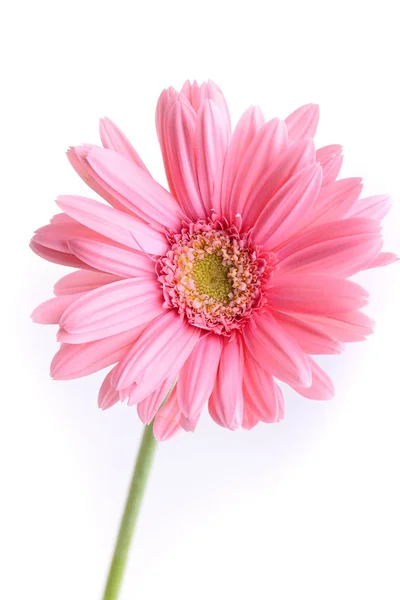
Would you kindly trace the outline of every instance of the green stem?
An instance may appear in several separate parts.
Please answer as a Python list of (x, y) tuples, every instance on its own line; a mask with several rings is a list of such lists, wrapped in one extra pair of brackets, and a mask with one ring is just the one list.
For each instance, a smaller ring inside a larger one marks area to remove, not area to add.
[(153, 435), (152, 426), (145, 426), (135, 466), (122, 518), (104, 593), (103, 600), (117, 600), (119, 593), (128, 557), (130, 545), (137, 521), (141, 504), (153, 459), (155, 450), (157, 443)]

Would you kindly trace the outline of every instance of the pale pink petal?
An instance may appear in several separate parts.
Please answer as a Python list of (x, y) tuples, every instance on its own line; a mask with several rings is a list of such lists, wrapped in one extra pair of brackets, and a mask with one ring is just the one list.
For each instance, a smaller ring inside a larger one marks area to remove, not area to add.
[(92, 342), (77, 345), (63, 344), (60, 349), (55, 355), (51, 364), (51, 375), (54, 379), (61, 380), (67, 380), (82, 377), (98, 371), (119, 361), (138, 338), (146, 325), (127, 331), (120, 334)]
[(54, 287), (54, 294), (57, 296), (73, 294), (82, 292), (86, 292), (119, 280), (120, 278), (112, 274), (85, 270), (79, 270), (68, 274), (57, 281)]
[(248, 224), (254, 223), (254, 215), (259, 213), (260, 207), (256, 200), (259, 196), (260, 189), (263, 189), (265, 183), (278, 159), (287, 146), (287, 133), (285, 123), (276, 118), (260, 126), (254, 136), (239, 164), (237, 173), (233, 184), (229, 207), (230, 212), (233, 216), (237, 214), (241, 214)]
[(381, 220), (387, 215), (392, 205), (392, 200), (390, 196), (386, 195), (377, 195), (371, 197), (359, 199), (351, 208), (348, 214), (349, 216), (366, 217), (374, 219)]
[(314, 137), (318, 125), (319, 117), (319, 107), (315, 104), (307, 104), (297, 109), (288, 116), (285, 120), (287, 126), (289, 141), (291, 144), (296, 142), (301, 139), (308, 137), (310, 138)]
[(185, 431), (190, 432), (194, 432), (196, 428), (201, 415), (201, 413), (198, 413), (194, 418), (190, 419), (186, 417), (181, 413), (180, 421), (180, 425)]
[(312, 227), (305, 232), (293, 238), (276, 250), (276, 255), (280, 264), (282, 264), (304, 250), (312, 247), (315, 249), (321, 243), (326, 241), (343, 240), (347, 240), (354, 237), (363, 236), (373, 236), (379, 233), (381, 228), (379, 223), (371, 219), (360, 217), (352, 217), (333, 221)]
[(117, 390), (111, 386), (111, 379), (113, 370), (111, 370), (106, 376), (100, 388), (98, 396), (98, 406), (101, 410), (105, 410), (109, 408), (115, 404), (119, 401), (119, 395)]
[(157, 133), (163, 157), (164, 165), (169, 187), (172, 195), (177, 198), (178, 197), (176, 193), (169, 163), (169, 155), (167, 147), (166, 132), (166, 113), (173, 103), (177, 95), (177, 91), (172, 87), (170, 88), (163, 90), (159, 98), (156, 109), (156, 123)]
[(197, 118), (195, 131), (197, 150), (197, 169), (198, 181), (203, 204), (208, 215), (211, 215), (212, 209), (220, 215), (220, 195), (222, 174), (224, 162), (229, 140), (230, 132), (230, 128), (224, 119), (219, 106), (213, 100), (205, 100)]
[(33, 252), (42, 258), (51, 262), (62, 265), (71, 267), (84, 269), (89, 267), (80, 260), (72, 254), (58, 251), (55, 250), (42, 245), (36, 241), (34, 236), (30, 243), (30, 247)]
[(191, 84), (190, 80), (186, 80), (182, 87), (181, 92), (187, 99), (191, 105), (196, 114), (200, 108), (201, 104), (205, 97), (203, 89), (200, 93), (200, 87), (195, 79)]
[(124, 156), (134, 162), (138, 166), (146, 171), (148, 171), (145, 165), (138, 154), (124, 134), (109, 118), (105, 117), (105, 118), (100, 119), (100, 135), (103, 147), (114, 151)]
[(243, 397), (242, 386), (244, 362), (241, 336), (238, 335), (230, 339), (224, 339), (222, 345), (222, 349), (214, 388), (209, 401), (209, 411), (214, 421), (226, 428), (231, 429), (235, 429), (241, 424), (243, 413)]
[(253, 224), (261, 212), (273, 196), (295, 173), (312, 164), (315, 162), (315, 150), (313, 140), (306, 138), (290, 146), (270, 165), (266, 166), (264, 173), (255, 183), (250, 199), (246, 203), (246, 216), (246, 224), (249, 226)]
[(91, 240), (78, 239), (74, 239), (69, 241), (68, 245), (72, 253), (84, 262), (94, 268), (123, 277), (137, 277), (150, 276), (154, 273), (155, 267), (154, 262), (142, 253), (115, 247), (111, 245)]
[(88, 342), (119, 333), (138, 326), (160, 315), (164, 310), (162, 306), (162, 296), (159, 284), (155, 278), (137, 278), (118, 281), (86, 293), (76, 300), (64, 313), (60, 325), (70, 336), (59, 336), (60, 341), (73, 342), (73, 336), (78, 335), (80, 341)]
[(352, 281), (333, 276), (318, 274), (303, 274), (283, 275), (278, 274), (274, 277), (273, 284), (267, 291), (267, 297), (271, 307), (279, 311), (327, 315), (355, 310), (367, 305), (368, 293), (361, 286)]
[(400, 258), (396, 255), (392, 253), (386, 252), (381, 252), (372, 262), (368, 264), (366, 268), (371, 268), (387, 266), (388, 265), (398, 261), (399, 259)]
[(246, 407), (260, 420), (271, 423), (279, 420), (280, 416), (281, 391), (271, 375), (257, 363), (250, 353), (246, 353), (245, 357), (243, 379), (243, 393)]
[(191, 85), (190, 81), (186, 81), (182, 88), (181, 92), (189, 101), (196, 113), (200, 111), (203, 105), (206, 100), (211, 100), (219, 106), (224, 116), (225, 122), (230, 123), (230, 119), (228, 107), (226, 100), (220, 88), (213, 82), (210, 80), (203, 83), (199, 86), (196, 80)]
[(255, 222), (252, 234), (252, 238), (256, 244), (264, 245), (266, 249), (271, 250), (283, 243), (299, 229), (310, 211), (319, 192), (322, 178), (321, 168), (316, 164), (312, 164), (297, 173), (286, 182), (267, 204)]
[(86, 159), (97, 175), (99, 179), (107, 185), (125, 207), (157, 229), (170, 228), (179, 228), (181, 224), (181, 218), (178, 205), (174, 198), (144, 170), (125, 157), (113, 151), (103, 148), (92, 147), (87, 153)]
[(282, 313), (278, 311), (274, 311), (274, 316), (276, 320), (297, 343), (302, 350), (308, 354), (338, 354), (344, 350), (344, 346), (332, 336), (326, 333), (316, 324), (307, 323), (291, 314)]
[(334, 385), (329, 377), (313, 359), (308, 357), (312, 374), (312, 383), (310, 387), (306, 388), (298, 386), (292, 386), (299, 394), (309, 399), (316, 400), (329, 400), (333, 398), (334, 394)]
[(342, 146), (337, 144), (333, 144), (321, 148), (316, 151), (316, 161), (320, 163), (323, 171), (323, 177), (322, 186), (330, 183), (336, 179), (340, 171), (343, 161), (342, 150)]
[(97, 180), (96, 174), (86, 160), (85, 157), (89, 148), (94, 146), (87, 145), (82, 150), (82, 147), (70, 148), (67, 152), (67, 156), (71, 165), (86, 184), (109, 203), (113, 207), (124, 212), (128, 212), (123, 204), (113, 195), (111, 190), (105, 188), (103, 184)]
[(139, 417), (144, 424), (150, 424), (159, 409), (165, 400), (168, 400), (169, 396), (172, 391), (172, 387), (174, 383), (174, 379), (171, 377), (167, 377), (157, 388), (157, 389), (150, 394), (146, 399), (137, 404), (137, 412)]
[[(59, 207), (76, 220), (93, 230), (118, 243), (137, 250), (156, 255), (163, 255), (168, 249), (167, 239), (164, 234), (154, 229), (137, 217), (122, 212), (90, 199), (77, 196), (59, 196), (56, 202)], [(83, 263), (74, 257), (81, 267)]]
[(279, 412), (278, 416), (278, 420), (282, 420), (284, 417), (285, 412), (284, 397), (282, 391), (278, 385), (277, 391), (278, 403), (278, 408)]
[(207, 100), (213, 101), (218, 107), (220, 111), (221, 116), (224, 123), (224, 128), (226, 131), (229, 138), (231, 135), (231, 122), (229, 110), (227, 102), (223, 93), (219, 86), (209, 79), (208, 81), (201, 84), (199, 89), (200, 93), (199, 102), (199, 108), (201, 108), (203, 103)]
[(181, 370), (177, 386), (177, 396), (179, 405), (182, 412), (185, 417), (192, 419), (199, 414), (207, 402), (209, 398), (214, 385), (222, 349), (220, 336), (212, 334), (202, 338), (197, 344)]
[(358, 199), (361, 193), (363, 187), (361, 178), (355, 177), (334, 181), (322, 187), (319, 195), (316, 201), (314, 213), (310, 216), (309, 223), (313, 226), (335, 220), (341, 219), (348, 214), (352, 206)]
[(58, 324), (65, 310), (78, 298), (83, 294), (78, 293), (65, 296), (61, 296), (50, 299), (40, 304), (32, 313), (31, 317), (34, 322), (44, 324)]
[(342, 146), (338, 144), (331, 144), (320, 148), (316, 150), (316, 159), (320, 164), (323, 169), (329, 164), (332, 158), (342, 153)]
[(242, 428), (248, 430), (250, 430), (254, 428), (260, 421), (260, 419), (255, 415), (257, 414), (253, 413), (248, 404), (245, 403), (244, 405), (242, 423)]
[(298, 345), (293, 339), (277, 322), (271, 314), (257, 315), (257, 319), (251, 319), (242, 332), (247, 347), (253, 357), (263, 369), (267, 369), (272, 375), (285, 382), (290, 384), (307, 386), (311, 384), (311, 374), (307, 357)]
[[(368, 220), (370, 223), (355, 222), (354, 234), (344, 219), (337, 228), (335, 222), (327, 223), (307, 232), (288, 244), (293, 247), (297, 246), (297, 250), (279, 262), (279, 274), (298, 274), (317, 273), (348, 277), (366, 267), (379, 254), (382, 244), (379, 222)], [(287, 253), (287, 248), (283, 247), (277, 253), (278, 257)], [(309, 240), (311, 245), (304, 246)]]
[(63, 223), (76, 223), (76, 221), (68, 215), (64, 213), (59, 213), (55, 215), (50, 219), (50, 223), (54, 224)]
[(118, 389), (126, 388), (134, 383), (147, 368), (151, 367), (153, 374), (152, 378), (155, 384), (159, 385), (169, 374), (178, 372), (194, 348), (200, 336), (200, 330), (184, 322), (176, 311), (171, 310), (164, 313), (157, 319), (150, 323), (138, 341), (117, 368), (113, 382)]
[(237, 124), (232, 136), (227, 152), (224, 165), (221, 192), (221, 213), (225, 215), (229, 214), (231, 194), (235, 179), (246, 152), (253, 140), (257, 132), (261, 127), (265, 121), (261, 109), (256, 106), (251, 106), (242, 116)]
[(136, 382), (126, 388), (126, 396), (128, 405), (131, 406), (136, 405), (143, 402), (159, 389), (164, 389), (163, 386), (169, 383), (169, 387), (164, 396), (172, 386), (172, 385), (176, 380), (179, 374), (179, 367), (173, 367), (164, 380), (160, 380), (160, 378), (154, 376), (154, 371), (151, 364), (145, 369), (143, 370), (137, 378)]
[(166, 403), (160, 408), (155, 417), (153, 428), (153, 434), (156, 440), (161, 441), (165, 441), (171, 438), (179, 431), (181, 414), (179, 408), (176, 396), (176, 389), (174, 389)]
[(198, 182), (196, 166), (195, 137), (196, 114), (184, 95), (179, 94), (169, 108), (165, 116), (164, 131), (164, 141), (168, 167), (169, 177), (172, 181), (174, 190), (182, 210), (186, 216), (193, 220), (202, 219), (207, 216), (201, 196)]
[(352, 342), (365, 340), (367, 336), (373, 333), (374, 322), (366, 315), (359, 311), (352, 311), (328, 316), (323, 315), (291, 314), (298, 320), (316, 327), (329, 336), (343, 342)]
[(42, 227), (35, 231), (35, 241), (42, 245), (55, 250), (66, 253), (71, 253), (68, 243), (70, 239), (85, 239), (101, 241), (106, 241), (108, 239), (78, 222), (72, 219), (68, 222), (51, 223)]

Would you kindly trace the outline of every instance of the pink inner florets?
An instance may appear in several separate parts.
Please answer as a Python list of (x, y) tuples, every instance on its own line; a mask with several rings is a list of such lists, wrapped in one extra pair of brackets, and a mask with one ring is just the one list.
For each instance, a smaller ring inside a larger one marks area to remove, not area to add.
[(240, 234), (236, 228), (211, 221), (200, 221), (186, 225), (179, 233), (169, 233), (171, 247), (167, 254), (158, 261), (157, 270), (160, 282), (162, 282), (166, 306), (176, 308), (194, 325), (220, 334), (229, 335), (233, 329), (241, 329), (254, 310), (259, 310), (265, 303), (262, 289), (269, 281), (275, 261), (274, 256), (251, 244), (248, 234)]

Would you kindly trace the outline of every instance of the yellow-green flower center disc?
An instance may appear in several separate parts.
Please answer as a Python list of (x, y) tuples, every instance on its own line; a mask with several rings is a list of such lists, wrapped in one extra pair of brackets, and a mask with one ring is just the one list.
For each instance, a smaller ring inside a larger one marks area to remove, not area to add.
[(229, 301), (229, 295), (232, 291), (232, 286), (228, 279), (229, 267), (223, 265), (222, 257), (214, 253), (205, 256), (196, 260), (191, 273), (194, 283), (199, 294), (204, 294), (226, 305)]

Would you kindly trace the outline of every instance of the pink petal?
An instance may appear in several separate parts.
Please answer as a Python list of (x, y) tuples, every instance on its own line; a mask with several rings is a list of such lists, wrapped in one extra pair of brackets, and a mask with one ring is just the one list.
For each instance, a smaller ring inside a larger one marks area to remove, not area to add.
[(67, 253), (71, 253), (68, 243), (71, 239), (89, 239), (100, 241), (108, 240), (99, 234), (78, 222), (71, 219), (70, 221), (66, 222), (51, 223), (40, 228), (35, 233), (35, 241), (40, 244), (58, 251)]
[(106, 376), (100, 388), (98, 396), (98, 405), (101, 410), (105, 410), (109, 408), (115, 404), (119, 401), (119, 395), (117, 390), (111, 386), (111, 379), (113, 370), (111, 370)]
[(308, 137), (310, 138), (314, 137), (317, 127), (319, 119), (319, 107), (315, 104), (307, 104), (297, 109), (288, 116), (285, 120), (287, 126), (289, 141), (291, 144), (296, 142), (301, 139)]
[(352, 281), (333, 276), (319, 274), (279, 275), (274, 276), (273, 285), (267, 291), (268, 300), (273, 308), (279, 311), (328, 315), (356, 310), (367, 304), (368, 294), (361, 286)]
[(153, 427), (153, 434), (156, 440), (161, 441), (166, 441), (175, 435), (180, 430), (180, 419), (181, 415), (176, 396), (176, 390), (174, 389), (169, 399), (161, 408), (156, 415)]
[(362, 189), (362, 179), (355, 177), (335, 181), (322, 187), (319, 195), (316, 201), (314, 214), (310, 216), (309, 222), (313, 226), (327, 222), (341, 219), (348, 214), (351, 208), (360, 196)]
[(396, 255), (392, 253), (386, 252), (381, 252), (372, 262), (368, 264), (366, 268), (372, 268), (386, 266), (393, 263), (398, 261), (399, 257)]
[(68, 253), (57, 251), (37, 243), (34, 236), (30, 243), (30, 247), (33, 252), (42, 258), (54, 263), (77, 268), (87, 268), (87, 266), (80, 260), (73, 255)]
[(311, 386), (307, 388), (296, 386), (292, 386), (300, 395), (313, 400), (329, 400), (333, 398), (334, 394), (334, 385), (329, 377), (313, 359), (309, 357), (310, 366), (312, 373), (312, 382)]
[(210, 215), (213, 208), (219, 215), (220, 211), (220, 192), (223, 167), (230, 134), (230, 126), (224, 120), (220, 107), (211, 100), (205, 100), (199, 113), (196, 123), (197, 167), (198, 182), (203, 203), (207, 213)]
[(381, 220), (387, 215), (392, 205), (391, 197), (387, 195), (379, 195), (360, 199), (352, 206), (349, 212), (349, 216), (366, 217), (374, 219)]
[(342, 146), (338, 144), (331, 144), (320, 148), (316, 150), (316, 159), (320, 164), (323, 169), (329, 164), (332, 158), (341, 154), (342, 152)]
[(194, 432), (200, 419), (201, 413), (200, 413), (191, 419), (186, 418), (181, 412), (181, 417), (179, 421), (180, 426), (186, 431)]
[(174, 102), (177, 95), (177, 91), (171, 87), (162, 91), (158, 101), (156, 111), (156, 123), (157, 133), (161, 149), (164, 162), (164, 166), (171, 194), (175, 197), (177, 196), (174, 186), (169, 163), (169, 156), (167, 148), (166, 129), (166, 115), (168, 110)]
[(224, 427), (231, 429), (236, 429), (242, 423), (243, 409), (243, 395), (242, 391), (243, 371), (243, 351), (241, 337), (238, 335), (230, 339), (224, 339), (214, 388), (209, 401), (209, 412), (214, 421)]
[(181, 370), (177, 386), (177, 396), (179, 405), (183, 415), (189, 419), (192, 419), (199, 414), (207, 402), (214, 387), (217, 371), (222, 349), (220, 336), (212, 334), (202, 338), (197, 344)]
[(98, 181), (95, 173), (91, 167), (87, 162), (85, 158), (89, 145), (82, 153), (82, 148), (70, 148), (67, 152), (67, 156), (71, 165), (86, 184), (109, 203), (113, 207), (124, 212), (128, 211), (123, 204), (113, 196), (110, 190), (106, 189), (102, 183)]
[(196, 113), (198, 112), (205, 98), (205, 93), (204, 85), (199, 86), (195, 79), (191, 84), (190, 80), (186, 80), (182, 87), (181, 92), (187, 99)]
[(106, 273), (102, 273), (94, 271), (79, 270), (68, 274), (56, 282), (54, 289), (54, 295), (59, 296), (66, 295), (89, 291), (116, 281), (121, 280), (117, 276)]
[(261, 126), (255, 134), (249, 146), (240, 163), (233, 187), (230, 202), (230, 211), (232, 215), (241, 214), (247, 224), (252, 224), (260, 209), (259, 204), (254, 205), (257, 198), (278, 159), (287, 146), (287, 133), (285, 123), (276, 118)]
[(64, 213), (58, 213), (51, 218), (50, 221), (51, 224), (68, 223), (76, 223), (76, 221), (66, 214)]
[(294, 232), (299, 229), (307, 214), (311, 209), (320, 189), (322, 178), (321, 168), (316, 164), (312, 164), (297, 173), (286, 182), (267, 204), (255, 222), (252, 238), (255, 243), (264, 245), (268, 249), (273, 249), (287, 239), (293, 236)]
[(78, 293), (79, 294), (74, 294), (52, 298), (40, 304), (32, 313), (31, 317), (34, 322), (44, 324), (58, 324), (64, 312), (75, 300), (82, 295)]
[(102, 148), (93, 147), (88, 151), (86, 159), (101, 181), (105, 183), (115, 194), (119, 201), (135, 214), (156, 228), (161, 230), (165, 227), (176, 229), (182, 225), (177, 203), (174, 198), (145, 171), (134, 163), (116, 152)]
[(280, 153), (276, 160), (267, 169), (264, 165), (264, 174), (257, 181), (250, 198), (246, 202), (246, 219), (247, 225), (252, 225), (272, 197), (294, 174), (315, 162), (315, 149), (312, 139), (303, 139), (288, 147), (284, 152)]
[(368, 235), (372, 236), (380, 232), (380, 224), (371, 219), (355, 217), (342, 219), (318, 225), (309, 229), (305, 232), (293, 238), (276, 250), (276, 255), (281, 265), (286, 264), (286, 260), (300, 252), (311, 247), (317, 247), (321, 242), (353, 238), (354, 237)]
[(249, 353), (245, 353), (243, 390), (245, 405), (258, 419), (269, 423), (278, 421), (280, 417), (280, 410), (279, 406), (282, 401), (282, 394), (280, 389), (273, 379), (271, 375), (260, 366)]
[(258, 424), (260, 420), (256, 415), (257, 414), (253, 413), (248, 404), (247, 405), (245, 402), (243, 411), (242, 428), (247, 430), (251, 430), (252, 429)]
[(206, 218), (207, 214), (203, 204), (199, 187), (196, 168), (195, 135), (196, 114), (185, 97), (180, 93), (169, 108), (165, 116), (164, 129), (164, 141), (168, 167), (167, 171), (172, 182), (175, 193), (182, 210), (186, 216), (193, 220)]
[(200, 336), (200, 330), (182, 321), (179, 314), (174, 310), (164, 312), (158, 319), (151, 322), (138, 341), (132, 349), (120, 363), (115, 373), (113, 384), (119, 389), (125, 388), (136, 382), (141, 375), (147, 368), (151, 368), (153, 374), (152, 378), (156, 388), (169, 375), (178, 373), (195, 346)]
[(226, 122), (230, 124), (230, 118), (227, 103), (221, 89), (213, 82), (210, 80), (203, 83), (199, 86), (196, 80), (191, 85), (190, 81), (186, 81), (182, 88), (181, 92), (189, 101), (196, 113), (200, 111), (203, 105), (206, 100), (211, 100), (219, 106)]
[(190, 432), (194, 432), (196, 428), (201, 415), (199, 412), (196, 416), (191, 419), (189, 419), (182, 414), (181, 413), (180, 420), (180, 425), (185, 431)]
[(172, 391), (172, 387), (174, 383), (174, 379), (168, 376), (161, 385), (144, 400), (137, 404), (137, 412), (139, 417), (144, 424), (150, 424), (159, 409), (165, 400), (168, 400), (169, 396)]
[(69, 241), (69, 247), (72, 253), (84, 262), (94, 268), (123, 277), (138, 277), (151, 276), (154, 272), (155, 267), (154, 262), (142, 253), (126, 250), (92, 240), (76, 240), (74, 239)]
[(373, 333), (374, 322), (366, 315), (359, 311), (352, 311), (345, 313), (339, 313), (327, 316), (322, 315), (292, 314), (292, 316), (299, 320), (316, 327), (326, 334), (340, 341), (345, 342), (364, 341), (369, 334)]
[(59, 335), (59, 340), (73, 343), (74, 335), (79, 336), (79, 343), (92, 341), (113, 335), (136, 327), (158, 316), (163, 312), (162, 303), (162, 295), (156, 278), (143, 278), (145, 277), (118, 281), (86, 293), (80, 297), (64, 312), (60, 325), (69, 335)]
[[(370, 220), (366, 223), (353, 221), (354, 225), (353, 234), (351, 225), (342, 220), (339, 227), (335, 225), (339, 222), (327, 223), (305, 233), (290, 244), (297, 246), (297, 250), (279, 262), (279, 274), (292, 274), (296, 273), (303, 274), (318, 273), (348, 277), (364, 268), (378, 255), (382, 245), (379, 222)], [(277, 252), (278, 256), (287, 253), (287, 248), (283, 247)], [(310, 245), (306, 246), (307, 241), (311, 241)]]
[(316, 151), (316, 161), (320, 163), (323, 171), (323, 179), (322, 186), (330, 183), (336, 179), (340, 171), (343, 162), (342, 149), (340, 145), (335, 144), (333, 145), (329, 145), (321, 148)]
[(343, 351), (344, 346), (333, 337), (326, 333), (315, 324), (307, 323), (300, 318), (296, 318), (293, 314), (291, 315), (274, 311), (274, 316), (276, 320), (297, 343), (302, 350), (308, 354), (337, 354)]
[(100, 135), (103, 147), (114, 151), (124, 156), (134, 162), (139, 167), (148, 172), (147, 168), (125, 135), (109, 118), (106, 117), (100, 120)]
[(51, 375), (54, 379), (61, 380), (66, 380), (78, 378), (85, 376), (100, 370), (117, 362), (123, 357), (130, 347), (142, 333), (144, 325), (135, 329), (107, 338), (84, 344), (75, 345), (63, 344), (60, 349), (55, 355), (51, 364)]
[(252, 106), (244, 113), (237, 124), (232, 136), (227, 152), (224, 165), (221, 192), (221, 214), (225, 215), (229, 213), (230, 207), (230, 199), (234, 183), (236, 176), (245, 154), (255, 136), (256, 133), (261, 127), (265, 121), (261, 109), (257, 107)]
[[(162, 255), (168, 250), (167, 240), (164, 234), (155, 230), (138, 218), (109, 207), (99, 202), (78, 196), (59, 196), (56, 202), (66, 213), (89, 228), (122, 245), (151, 254)], [(75, 259), (81, 267), (82, 262)]]
[(308, 386), (311, 382), (311, 374), (307, 357), (298, 345), (293, 339), (277, 322), (271, 314), (265, 313), (249, 321), (243, 331), (243, 335), (246, 345), (253, 357), (263, 369), (267, 371), (282, 381), (291, 384)]
[(154, 377), (152, 365), (149, 365), (149, 367), (143, 370), (134, 383), (128, 387), (126, 396), (128, 405), (131, 406), (136, 405), (144, 401), (167, 382), (169, 382), (169, 387), (167, 391), (170, 389), (177, 378), (179, 373), (179, 368), (173, 368), (164, 381)]

